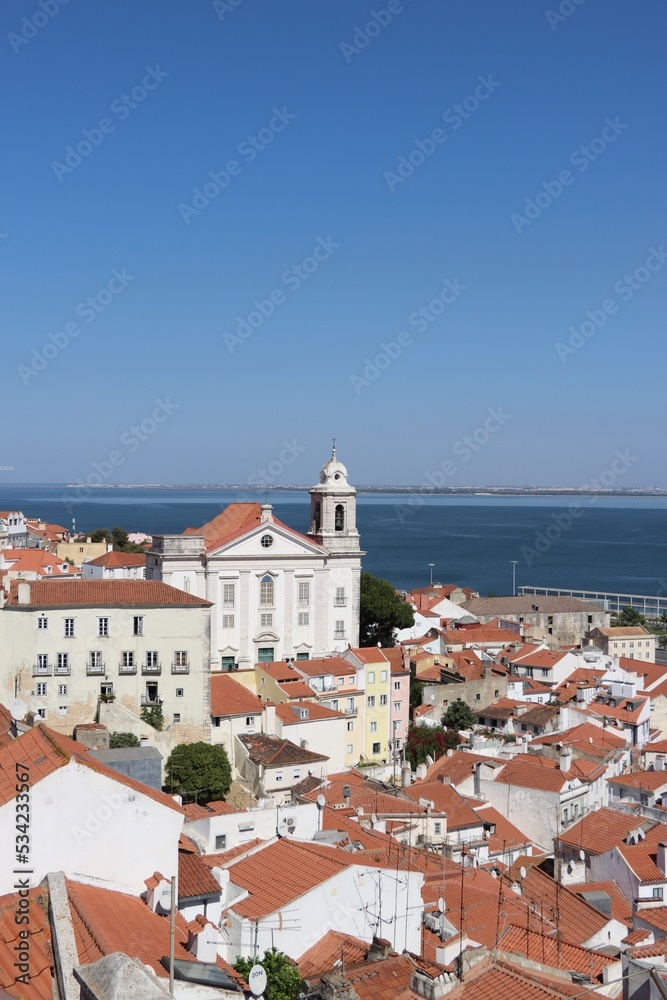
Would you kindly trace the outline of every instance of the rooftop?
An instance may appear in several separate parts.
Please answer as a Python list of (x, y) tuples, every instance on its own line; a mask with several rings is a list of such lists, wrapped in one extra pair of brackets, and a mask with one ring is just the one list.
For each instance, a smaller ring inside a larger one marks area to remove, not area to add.
[(247, 749), (249, 758), (253, 763), (272, 768), (302, 764), (318, 763), (330, 759), (326, 756), (304, 749), (287, 740), (265, 734), (243, 734), (239, 738)]
[(621, 843), (630, 832), (645, 824), (649, 825), (650, 821), (641, 816), (627, 815), (610, 809), (602, 808), (596, 811), (588, 813), (584, 818), (558, 835), (556, 841), (575, 849), (582, 849), (592, 857), (605, 853), (614, 846)]
[(127, 553), (119, 551), (110, 551), (94, 559), (88, 561), (88, 565), (98, 566), (110, 569), (136, 567), (142, 567), (146, 565), (146, 553)]
[(265, 709), (261, 700), (243, 685), (227, 672), (215, 672), (210, 675), (211, 693), (211, 713), (212, 717), (244, 716), (261, 715)]
[(603, 612), (602, 606), (589, 601), (576, 598), (561, 596), (532, 595), (528, 596), (512, 596), (488, 598), (473, 598), (461, 606), (475, 616), (486, 615), (528, 614), (545, 613), (549, 614), (578, 612), (589, 614), (595, 611)]
[[(180, 606), (211, 607), (212, 603), (159, 581), (133, 580), (87, 580), (73, 579), (66, 582), (51, 579), (25, 582), (12, 581), (6, 608), (23, 608), (116, 607), (176, 607)], [(29, 588), (29, 597), (26, 603), (19, 601), (19, 587)]]

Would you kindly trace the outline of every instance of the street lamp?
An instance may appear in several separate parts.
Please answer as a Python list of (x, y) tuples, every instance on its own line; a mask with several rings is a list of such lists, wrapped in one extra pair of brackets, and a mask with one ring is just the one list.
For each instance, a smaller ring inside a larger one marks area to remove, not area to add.
[(430, 584), (432, 587), (433, 583), (433, 569), (435, 564), (433, 563), (428, 563), (427, 565), (429, 566), (430, 570)]
[(511, 560), (513, 567), (513, 596), (516, 596), (516, 567), (518, 560)]

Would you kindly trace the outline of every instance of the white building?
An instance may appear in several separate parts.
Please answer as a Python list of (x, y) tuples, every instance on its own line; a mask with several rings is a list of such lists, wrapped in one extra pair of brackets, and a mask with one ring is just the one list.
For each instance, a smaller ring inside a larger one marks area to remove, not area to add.
[(11, 548), (25, 548), (27, 545), (28, 533), (26, 522), (23, 513), (16, 511), (2, 511), (0, 514), (0, 549)]
[(321, 471), (319, 484), (311, 490), (311, 528), (305, 536), (276, 519), (270, 504), (233, 503), (201, 528), (189, 528), (181, 535), (155, 535), (147, 561), (147, 578), (160, 580), (212, 602), (211, 669), (224, 670), (288, 658), (306, 659), (340, 651), (358, 643), (361, 555), (356, 519), (356, 490), (347, 482), (347, 469), (336, 459), (335, 450)]
[(0, 647), (4, 652), (0, 696), (5, 703), (20, 695), (33, 713), (61, 732), (71, 733), (75, 725), (95, 721), (99, 701), (114, 701), (138, 721), (142, 708), (162, 707), (165, 726), (177, 743), (210, 738), (209, 634), (211, 606), (204, 600), (156, 581), (52, 580), (12, 582), (8, 596), (0, 590)]
[(108, 551), (103, 555), (82, 563), (82, 579), (146, 579), (146, 553), (126, 553), (118, 551)]

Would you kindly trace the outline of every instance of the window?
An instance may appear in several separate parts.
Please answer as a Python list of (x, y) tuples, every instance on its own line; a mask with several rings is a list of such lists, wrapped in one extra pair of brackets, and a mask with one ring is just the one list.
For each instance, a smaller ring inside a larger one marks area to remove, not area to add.
[[(222, 615), (222, 627), (225, 629), (234, 628), (234, 615)], [(233, 658), (231, 658), (231, 659), (233, 663)]]
[(37, 682), (36, 687), (36, 695), (42, 697), (47, 695), (47, 682)]
[(308, 660), (309, 658), (309, 653), (305, 652), (298, 652), (296, 656), (297, 661), (298, 660)]
[(283, 779), (283, 773), (281, 772), (276, 772), (275, 777), (275, 781), (280, 783)]
[(274, 652), (274, 647), (259, 647), (258, 650), (258, 662), (270, 662), (274, 661), (275, 657)]
[(58, 687), (58, 695), (61, 696), (67, 696), (68, 692), (68, 685), (66, 684), (60, 684)]
[(394, 701), (393, 704), (393, 708), (394, 712), (399, 712), (401, 708), (401, 702)]
[(335, 593), (335, 598), (334, 602), (335, 606), (345, 606), (347, 602), (346, 603), (345, 587), (337, 587)]
[(377, 731), (377, 722), (375, 721), (371, 721), (370, 724), (370, 732), (372, 733), (376, 733)]
[(379, 742), (376, 742), (372, 744), (372, 753), (374, 754), (378, 754), (380, 753), (381, 745)]
[[(57, 672), (69, 672), (69, 653), (57, 653)], [(100, 664), (101, 662), (101, 653), (97, 653), (100, 658)]]
[(338, 678), (338, 686), (339, 688), (343, 686), (345, 678), (341, 676), (341, 677)]
[(64, 637), (75, 637), (75, 618), (64, 618)]
[(309, 582), (299, 582), (298, 587), (298, 603), (300, 607), (309, 606), (310, 602), (310, 586)]
[(442, 826), (441, 822), (436, 821), (434, 824), (434, 834), (436, 835), (440, 835), (442, 831)]
[(254, 726), (255, 722), (255, 717), (253, 716), (249, 716), (245, 718), (245, 724), (248, 728), (250, 726)]
[(144, 616), (133, 616), (133, 636), (144, 636)]
[(272, 613), (264, 613), (260, 615), (260, 627), (272, 627), (273, 623), (273, 617)]
[(103, 696), (113, 695), (114, 691), (113, 683), (109, 682), (102, 682), (100, 685), (100, 694)]
[(180, 687), (182, 688), (176, 688), (175, 692), (175, 696), (178, 697), (183, 697), (184, 695), (184, 688)]
[(494, 697), (497, 698), (499, 697), (499, 689), (496, 689), (494, 692)]
[(331, 702), (331, 706), (332, 710), (337, 711), (338, 711), (339, 707), (339, 703), (338, 699), (332, 699)]
[(399, 681), (395, 681), (394, 684), (394, 690), (400, 690), (401, 686), (401, 682)]
[(335, 627), (334, 638), (341, 639), (345, 639), (345, 622), (341, 620), (335, 621)]
[(293, 773), (293, 780), (299, 780), (301, 776), (300, 770), (295, 770)]
[(298, 618), (297, 622), (299, 626), (305, 626), (309, 625), (309, 612), (298, 612)]
[(260, 582), (260, 606), (272, 606), (274, 602), (274, 583), (272, 577), (269, 575), (265, 575)]
[(134, 651), (123, 651), (121, 654), (121, 664), (122, 668), (129, 669), (134, 668), (135, 664), (135, 656)]
[(629, 648), (634, 649), (634, 642), (630, 642), (629, 644)]
[(230, 671), (234, 669), (234, 656), (222, 656), (220, 660), (220, 665), (221, 671)]
[(37, 654), (37, 663), (38, 671), (42, 671), (46, 672), (49, 666), (48, 659), (48, 654)]
[(187, 651), (183, 650), (178, 650), (174, 652), (174, 666), (177, 667), (184, 668), (188, 666), (188, 655)]
[(383, 694), (381, 694), (379, 699), (379, 703), (381, 707), (386, 706), (388, 702), (387, 695)]
[(223, 608), (235, 608), (235, 584), (223, 584)]
[(274, 539), (270, 534), (265, 534), (260, 538), (260, 543), (262, 547), (267, 549), (272, 546)]
[(352, 754), (353, 752), (353, 744), (348, 744), (346, 747), (346, 753), (348, 754)]
[(146, 653), (146, 666), (151, 668), (155, 668), (159, 667), (159, 658), (158, 651), (154, 650), (147, 650)]
[(41, 719), (45, 719), (47, 716), (47, 712), (45, 708), (38, 708), (37, 711), (37, 716)]
[(348, 721), (347, 724), (347, 731), (349, 732), (353, 731), (353, 727), (354, 725), (353, 721)]
[(40, 616), (37, 620), (37, 629), (41, 631), (48, 630), (48, 618), (44, 616)]
[(374, 671), (369, 671), (368, 676), (368, 683), (371, 684), (375, 683), (375, 675)]
[(341, 532), (344, 530), (345, 516), (344, 506), (341, 504), (337, 504), (334, 513), (334, 529)]
[(481, 695), (480, 693), (476, 693), (475, 698), (476, 701), (480, 701), (481, 699)]
[(66, 716), (68, 712), (68, 710), (67, 706), (58, 706), (57, 712), (58, 716)]
[(227, 834), (215, 835), (215, 847), (216, 851), (225, 850), (227, 847)]
[(663, 897), (663, 887), (657, 887), (652, 889), (653, 898), (662, 899)]
[(386, 683), (387, 679), (387, 672), (385, 671), (381, 671), (380, 675), (380, 679), (381, 683)]
[(173, 718), (173, 723), (175, 724), (179, 724), (181, 720), (181, 716), (180, 713), (174, 713)]
[(370, 708), (374, 708), (375, 706), (375, 696), (368, 696), (367, 699), (367, 707)]
[(97, 634), (101, 637), (109, 637), (109, 617), (98, 617), (98, 629)]

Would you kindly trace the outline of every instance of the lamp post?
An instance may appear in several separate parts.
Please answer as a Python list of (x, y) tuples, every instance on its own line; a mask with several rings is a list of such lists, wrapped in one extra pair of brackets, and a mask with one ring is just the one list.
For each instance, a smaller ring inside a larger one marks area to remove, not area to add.
[(427, 564), (430, 569), (430, 584), (432, 587), (433, 583), (433, 569), (435, 564), (433, 563), (429, 563)]
[(516, 596), (516, 567), (518, 560), (511, 560), (513, 567), (513, 596)]

